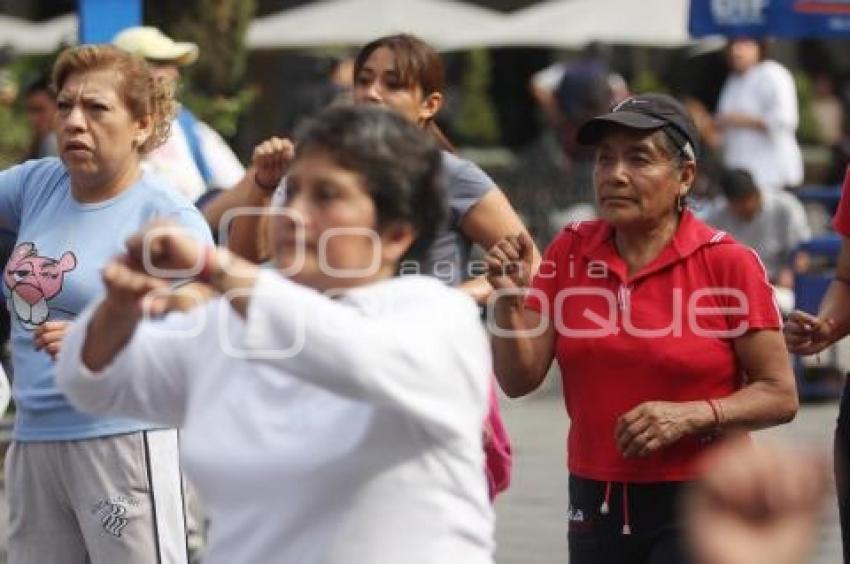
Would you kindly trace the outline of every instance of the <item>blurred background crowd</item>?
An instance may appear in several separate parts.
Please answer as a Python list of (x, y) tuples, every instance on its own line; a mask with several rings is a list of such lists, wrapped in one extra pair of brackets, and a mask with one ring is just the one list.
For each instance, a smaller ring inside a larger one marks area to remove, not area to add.
[[(589, 204), (589, 183), (581, 165), (583, 157), (570, 138), (570, 130), (583, 118), (632, 93), (662, 90), (685, 100), (701, 123), (706, 148), (722, 153), (723, 139), (715, 121), (721, 90), (730, 70), (723, 40), (691, 40), (682, 29), (680, 41), (659, 35), (656, 46), (647, 38), (623, 36), (603, 43), (564, 39), (563, 45), (500, 45), (508, 40), (469, 37), (457, 44), (482, 42), (482, 45), (444, 50), (448, 71), (448, 103), (440, 124), (460, 151), (482, 164), (510, 194), (543, 245), (577, 204)], [(336, 40), (331, 32), (324, 44), (310, 38), (306, 47), (266, 48), (259, 23), (316, 5), (302, 0), (198, 0), (177, 4), (148, 0), (143, 4), (144, 23), (160, 28), (171, 37), (196, 43), (201, 48), (198, 61), (184, 70), (181, 101), (224, 137), (244, 163), (256, 144), (272, 135), (290, 135), (301, 121), (338, 96), (350, 85), (350, 56), (357, 43), (349, 39), (352, 30), (340, 29)], [(841, 180), (850, 149), (850, 64), (841, 54), (847, 50), (847, 40), (806, 39), (769, 41), (769, 55), (792, 71), (799, 109), (796, 136), (802, 148), (805, 175), (800, 185), (833, 185)], [(43, 76), (62, 44), (21, 49), (8, 40), (0, 58), (0, 129), (0, 164), (6, 165), (50, 150), (50, 139), (43, 134), (50, 109)], [(53, 22), (54, 38), (69, 43), (74, 40), (74, 1), (6, 0), (0, 3), (0, 13), (42, 24)], [(476, 3), (502, 16), (546, 4), (527, 0), (480, 0)], [(705, 193), (719, 193), (715, 174), (706, 174)], [(653, 16), (655, 2), (646, 4), (647, 19)], [(564, 22), (565, 37), (569, 35), (570, 22)], [(538, 43), (559, 43), (542, 37)]]
[[(355, 0), (194, 0), (177, 4), (156, 0), (143, 1), (143, 24), (157, 27), (170, 37), (198, 46), (192, 56), (178, 61), (179, 99), (195, 121), (177, 123), (190, 133), (187, 143), (198, 171), (190, 196), (195, 200), (207, 190), (229, 189), (242, 175), (255, 145), (272, 136), (290, 136), (305, 119), (348, 94), (352, 81), (352, 55), (363, 42), (384, 32), (413, 31), (441, 48), (447, 68), (446, 104), (437, 121), (460, 154), (482, 166), (506, 192), (542, 249), (567, 222), (595, 217), (590, 175), (590, 154), (575, 142), (575, 131), (583, 121), (632, 95), (650, 91), (669, 93), (686, 103), (700, 130), (702, 145), (700, 177), (688, 204), (697, 214), (760, 252), (786, 312), (803, 296), (803, 307), (815, 307), (837, 253), (838, 242), (829, 225), (850, 153), (850, 63), (845, 56), (850, 38), (761, 39), (749, 41), (688, 35), (688, 1), (658, 0), (643, 3), (577, 0), (377, 1)], [(78, 41), (77, 3), (71, 1), (1, 0), (0, 13), (0, 167), (56, 152), (49, 126), (54, 107), (46, 74), (60, 48)], [(777, 155), (763, 154), (756, 136), (782, 137)], [(796, 282), (794, 274), (814, 274), (814, 289)]]

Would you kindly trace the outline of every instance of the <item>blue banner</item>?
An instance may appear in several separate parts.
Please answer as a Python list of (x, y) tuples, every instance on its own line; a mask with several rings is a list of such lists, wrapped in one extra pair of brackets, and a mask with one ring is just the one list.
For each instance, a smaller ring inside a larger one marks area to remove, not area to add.
[(850, 0), (691, 0), (690, 8), (689, 29), (691, 35), (697, 37), (709, 35), (760, 37), (819, 38), (850, 38)]
[(125, 28), (142, 25), (142, 0), (79, 0), (78, 4), (79, 24), (79, 36), (80, 43), (107, 43), (111, 41), (115, 34)]

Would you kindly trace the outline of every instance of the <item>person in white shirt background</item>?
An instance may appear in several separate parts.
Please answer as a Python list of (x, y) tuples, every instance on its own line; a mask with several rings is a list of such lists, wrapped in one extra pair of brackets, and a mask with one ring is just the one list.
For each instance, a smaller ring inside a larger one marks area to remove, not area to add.
[(31, 131), (32, 139), (25, 160), (40, 158), (48, 156), (58, 156), (58, 145), (56, 135), (53, 129), (53, 122), (55, 118), (57, 108), (54, 94), (50, 91), (49, 77), (45, 75), (39, 77), (27, 86), (24, 96), (24, 104), (26, 112), (27, 121)]
[(728, 58), (731, 72), (723, 86), (718, 104), (716, 122), (722, 133), (722, 146), (725, 166), (730, 169), (741, 168), (750, 172), (758, 186), (764, 191), (777, 191), (797, 186), (803, 181), (803, 167), (802, 154), (796, 138), (799, 116), (796, 87), (791, 73), (779, 63), (766, 58), (766, 41), (740, 37), (732, 39), (727, 48)]
[[(163, 145), (146, 157), (143, 165), (168, 181), (178, 190), (191, 200), (196, 201), (210, 189), (228, 190), (245, 176), (245, 169), (222, 137), (209, 126), (195, 117), (185, 106), (181, 106), (171, 125), (171, 134)], [(180, 78), (180, 68), (196, 61), (199, 55), (198, 45), (190, 42), (176, 42), (154, 27), (142, 26), (124, 29), (113, 38), (113, 45), (142, 57), (152, 65), (156, 75), (177, 84)]]
[[(265, 562), (397, 564), (492, 563), (493, 512), (488, 499), (481, 440), (492, 370), (489, 344), (472, 297), (429, 276), (397, 276), (400, 263), (426, 250), (446, 210), (438, 176), (442, 158), (434, 141), (401, 116), (376, 106), (336, 107), (323, 112), (297, 142), (297, 154), (288, 171), (286, 198), (272, 225), (273, 264), (290, 278), (242, 260), (223, 248), (202, 247), (172, 228), (154, 225), (127, 242), (128, 255), (105, 267), (106, 298), (88, 309), (65, 341), (59, 363), (59, 383), (78, 407), (95, 413), (124, 413), (181, 427), (183, 463), (209, 510), (212, 525), (206, 563)], [(162, 304), (147, 293), (168, 284), (143, 272), (143, 264), (170, 271), (190, 269), (224, 296), (185, 313), (171, 313), (163, 319), (142, 319), (146, 298), (149, 312), (161, 313)]]

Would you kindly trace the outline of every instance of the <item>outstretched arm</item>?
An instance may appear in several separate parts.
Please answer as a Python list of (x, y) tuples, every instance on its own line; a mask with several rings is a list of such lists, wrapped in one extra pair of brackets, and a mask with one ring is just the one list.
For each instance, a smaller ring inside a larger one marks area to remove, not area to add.
[(850, 333), (850, 238), (844, 237), (836, 269), (835, 278), (831, 283), (822, 301), (817, 317), (801, 311), (796, 311), (791, 314), (784, 328), (785, 339), (791, 353), (803, 355), (816, 354), (843, 337)]
[[(530, 285), (532, 273), (539, 261), (532, 240), (528, 234), (522, 231), (517, 235), (509, 236), (493, 245), (486, 258), (488, 269), (487, 279), (493, 290), (488, 302), (494, 314), (491, 320), (491, 327), (494, 368), (497, 379), (504, 392), (511, 397), (518, 397), (530, 393), (542, 383), (554, 357), (555, 331), (545, 314), (525, 308), (525, 292)], [(544, 330), (536, 331), (542, 324)]]
[(376, 319), (237, 257), (225, 250), (201, 246), (176, 228), (153, 226), (128, 242), (128, 252), (140, 266), (144, 251), (154, 266), (165, 269), (186, 269), (200, 266), (199, 277), (225, 296), (235, 312), (246, 319), (245, 352), (251, 357), (279, 368), (289, 374), (341, 395), (395, 408), (442, 432), (454, 432), (458, 419), (480, 423), (483, 419), (491, 366), (488, 344), (480, 326), (477, 309), (471, 300), (439, 285), (433, 301), (426, 294), (422, 296), (427, 306), (412, 307), (408, 298), (399, 302), (399, 312)]
[(146, 296), (149, 290), (164, 290), (164, 282), (133, 271), (118, 261), (107, 266), (103, 275), (107, 290), (107, 298), (83, 312), (65, 338), (57, 365), (57, 384), (77, 408), (90, 413), (128, 417), (170, 425), (180, 425), (185, 412), (188, 372), (180, 354), (195, 347), (184, 340), (191, 337), (193, 327), (184, 327), (191, 317), (204, 313), (206, 309), (197, 309), (190, 315), (177, 315), (161, 321), (142, 322), (146, 300), (151, 313), (161, 313), (169, 307), (168, 291), (163, 291), (158, 297)]

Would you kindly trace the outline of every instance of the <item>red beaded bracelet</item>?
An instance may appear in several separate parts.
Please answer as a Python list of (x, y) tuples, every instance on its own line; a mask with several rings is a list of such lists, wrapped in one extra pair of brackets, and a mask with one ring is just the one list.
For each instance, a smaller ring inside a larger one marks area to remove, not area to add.
[(715, 424), (715, 429), (720, 429), (725, 421), (725, 414), (723, 413), (722, 406), (717, 399), (706, 399), (712, 410), (714, 416)]
[(706, 401), (710, 407), (712, 411), (714, 418), (714, 425), (715, 429), (719, 427), (720, 423), (719, 414), (716, 407), (714, 403), (710, 398), (704, 401)]

